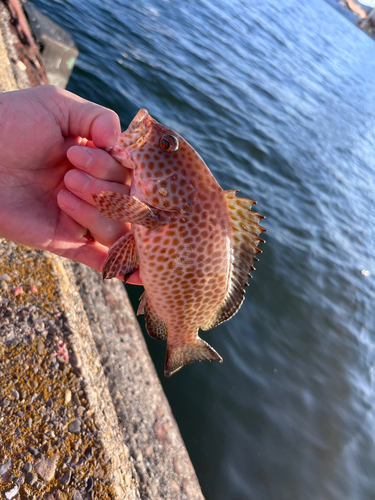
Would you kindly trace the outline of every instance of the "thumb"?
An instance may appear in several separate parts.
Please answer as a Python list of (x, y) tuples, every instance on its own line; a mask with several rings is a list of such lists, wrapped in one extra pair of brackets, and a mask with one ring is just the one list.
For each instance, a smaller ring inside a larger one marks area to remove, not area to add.
[(121, 130), (119, 117), (114, 111), (81, 98), (74, 94), (64, 90), (52, 87), (55, 94), (53, 98), (59, 109), (58, 119), (62, 133), (65, 137), (74, 136), (82, 137), (93, 142), (96, 147), (101, 148), (106, 148), (111, 147), (117, 142), (117, 135)]

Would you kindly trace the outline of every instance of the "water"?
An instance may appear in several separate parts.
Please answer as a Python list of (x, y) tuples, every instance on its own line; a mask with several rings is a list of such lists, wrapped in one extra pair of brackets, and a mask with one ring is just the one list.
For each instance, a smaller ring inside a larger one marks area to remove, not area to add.
[[(117, 110), (125, 128), (138, 109), (145, 106), (153, 117), (182, 134), (205, 159), (224, 189), (239, 188), (242, 196), (257, 199), (259, 211), (266, 216), (267, 241), (242, 309), (231, 321), (202, 336), (224, 357), (224, 363), (189, 366), (170, 379), (161, 379), (208, 500), (370, 500), (375, 499), (374, 299), (375, 295), (375, 172), (374, 137), (375, 131), (374, 42), (324, 1), (266, 0), (248, 2), (236, 0), (137, 0), (94, 0), (90, 2), (37, 0), (34, 4), (70, 31), (81, 50), (68, 90)], [(150, 339), (148, 343), (160, 375), (163, 367), (165, 346)]]

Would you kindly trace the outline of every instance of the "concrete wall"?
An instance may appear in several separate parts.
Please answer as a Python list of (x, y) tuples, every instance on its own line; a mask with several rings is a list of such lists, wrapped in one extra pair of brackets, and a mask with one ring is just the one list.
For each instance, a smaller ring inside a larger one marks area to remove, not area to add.
[[(24, 247), (0, 238), (0, 491), (2, 498), (41, 499), (151, 499), (203, 499), (196, 475), (150, 358), (141, 332), (122, 283), (117, 280), (103, 281), (98, 273), (82, 265), (64, 260), (48, 253)], [(25, 22), (18, 4), (12, 0), (11, 5), (0, 2), (0, 91), (4, 92), (43, 83), (46, 79), (36, 48), (27, 42)]]

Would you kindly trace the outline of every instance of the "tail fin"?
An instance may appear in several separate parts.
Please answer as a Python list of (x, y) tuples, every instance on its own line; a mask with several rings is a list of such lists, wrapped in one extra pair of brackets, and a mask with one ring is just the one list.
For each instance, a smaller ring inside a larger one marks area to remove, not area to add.
[(221, 356), (208, 344), (197, 336), (196, 342), (192, 344), (175, 347), (167, 345), (167, 350), (164, 374), (167, 378), (187, 364), (195, 362), (208, 361), (217, 361), (222, 362)]

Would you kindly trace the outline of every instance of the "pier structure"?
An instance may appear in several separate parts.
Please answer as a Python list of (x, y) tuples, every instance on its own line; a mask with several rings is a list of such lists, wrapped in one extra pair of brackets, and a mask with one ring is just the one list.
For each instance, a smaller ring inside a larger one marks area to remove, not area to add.
[[(0, 238), (0, 497), (5, 499), (82, 500), (91, 499), (110, 500), (203, 500), (203, 496), (194, 470), (154, 367), (122, 282), (118, 280), (103, 281), (99, 273), (83, 265)], [(16, 0), (0, 1), (0, 93), (48, 83), (48, 77), (38, 48), (33, 38), (21, 4)]]

